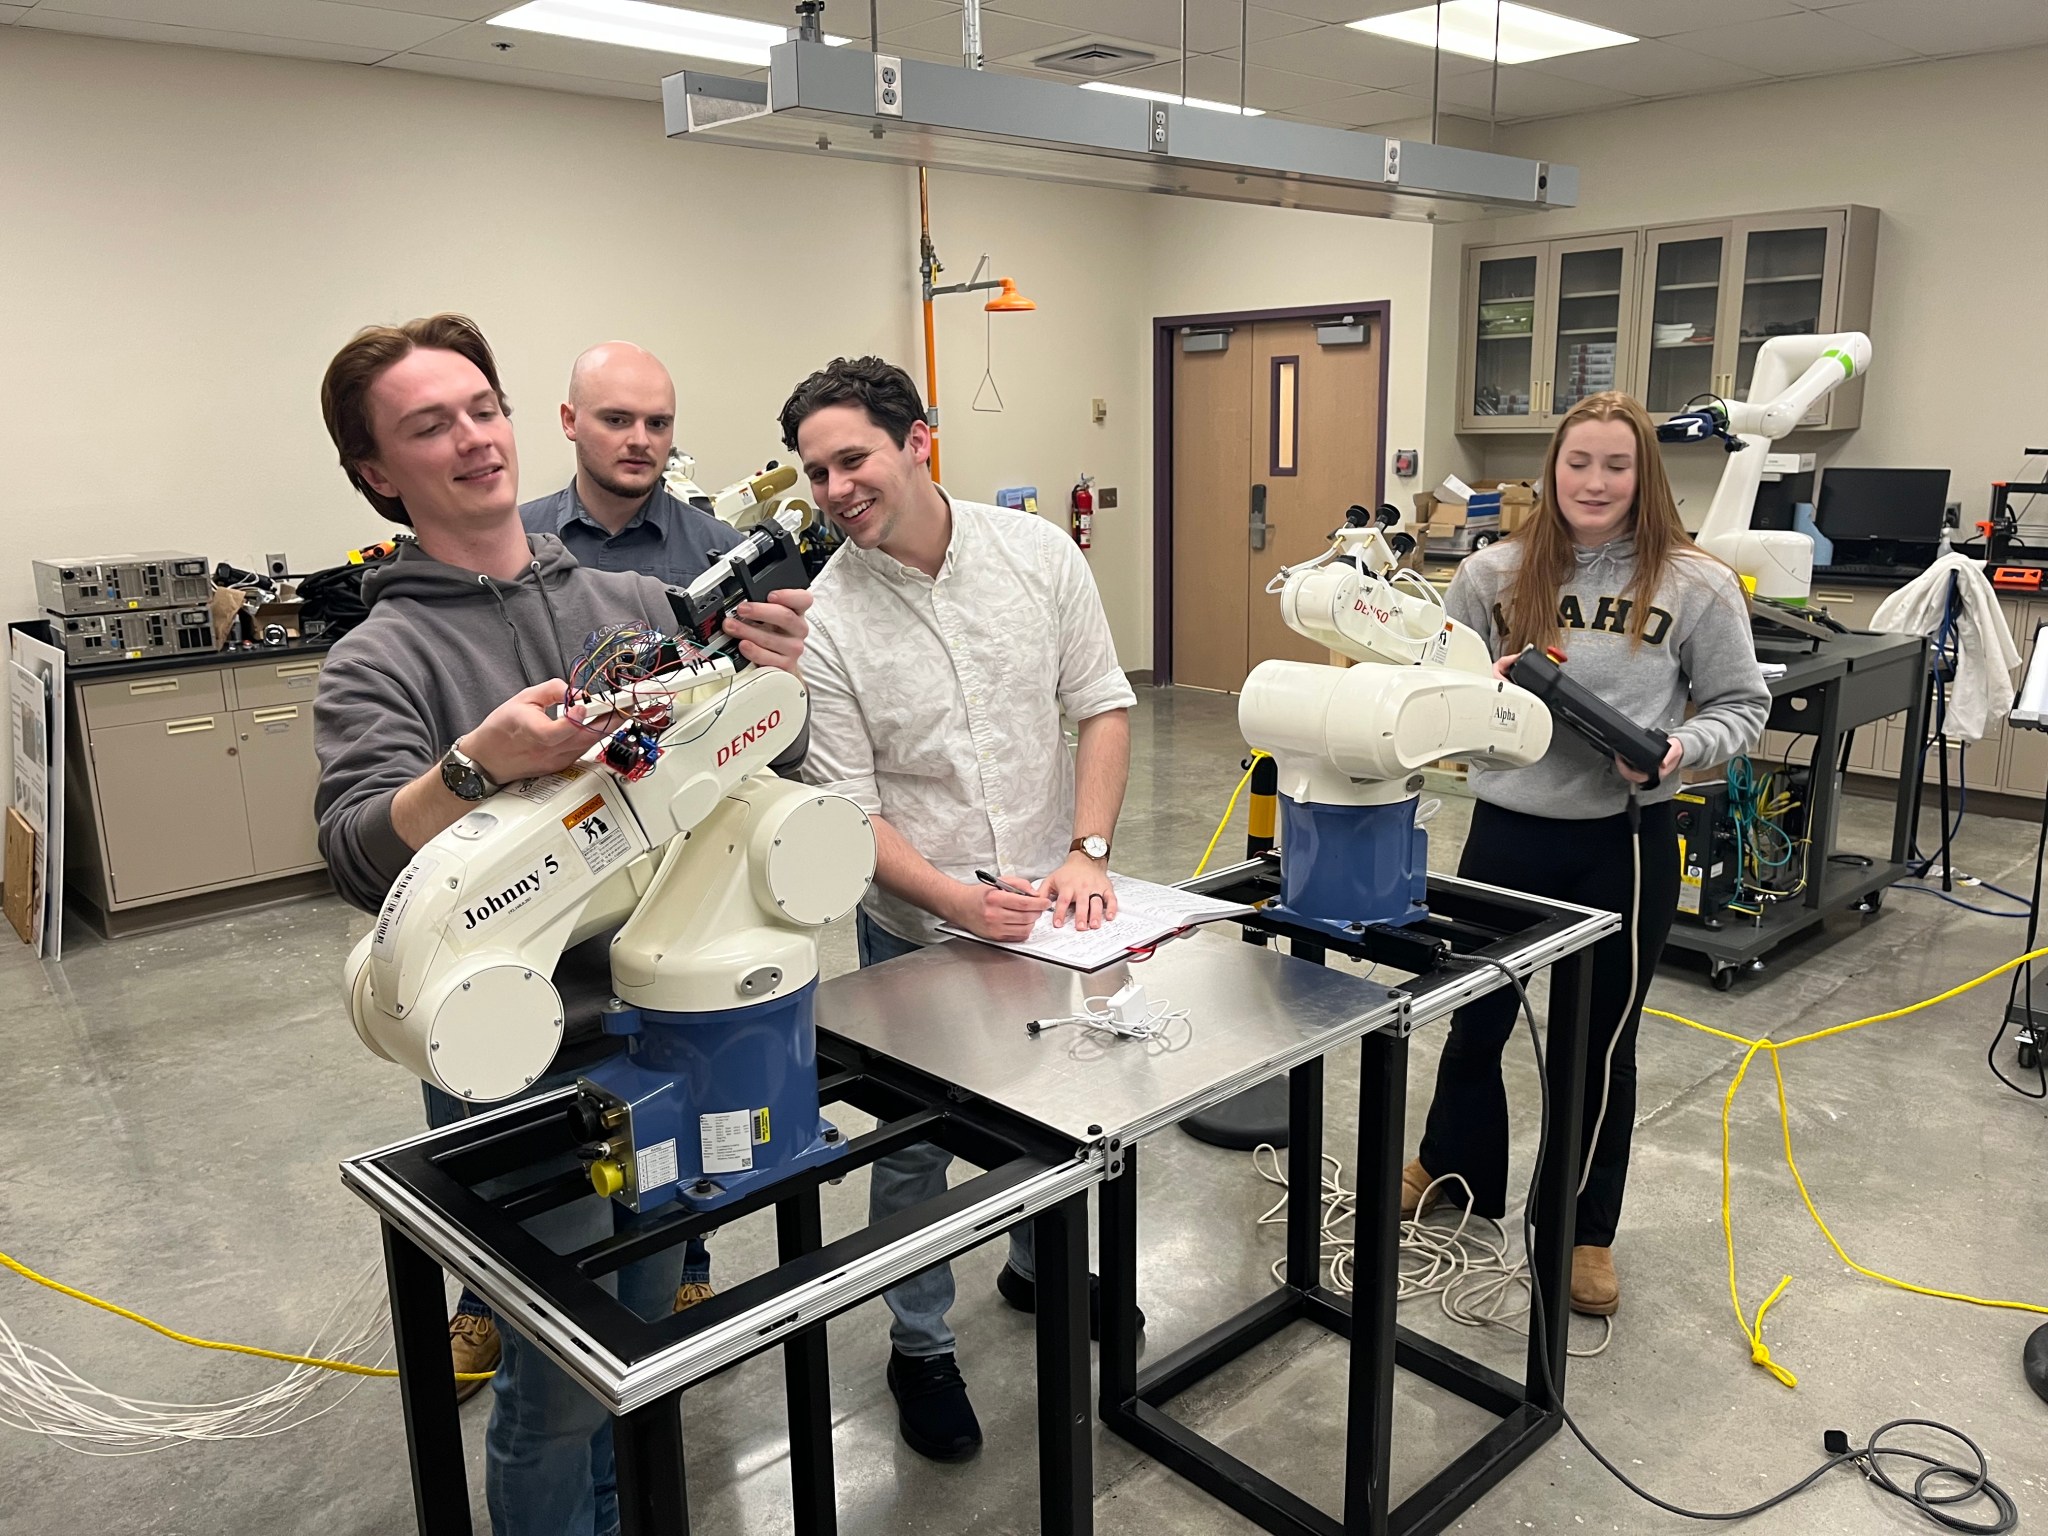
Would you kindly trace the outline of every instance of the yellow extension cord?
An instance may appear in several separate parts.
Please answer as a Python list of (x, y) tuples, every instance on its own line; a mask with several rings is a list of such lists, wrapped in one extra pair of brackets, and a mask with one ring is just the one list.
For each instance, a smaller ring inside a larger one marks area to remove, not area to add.
[[(64, 1284), (39, 1273), (4, 1253), (0, 1253), (0, 1266), (59, 1293), (133, 1322), (174, 1341), (193, 1347), (241, 1354), (286, 1363), (369, 1377), (395, 1377), (399, 1373), (394, 1369), (274, 1351), (242, 1344), (204, 1339), (178, 1332), (133, 1311)], [(488, 1380), (493, 1372), (455, 1373), (458, 1380)]]
[(1821, 1216), (1794, 1158), (1784, 1078), (1779, 1056), (1782, 1051), (1878, 1023), (1900, 1018), (1943, 1003), (2032, 961), (2048, 957), (2048, 948), (2036, 949), (1938, 995), (1905, 1006), (1782, 1041), (1746, 1038), (1672, 1013), (1645, 1007), (1644, 1012), (1748, 1048), (1724, 1098), (1721, 1116), (1722, 1148), (1722, 1222), (1728, 1262), (1729, 1293), (1737, 1318), (1751, 1350), (1751, 1359), (1789, 1388), (1798, 1385), (1796, 1376), (1774, 1360), (1762, 1337), (1764, 1315), (1789, 1287), (1792, 1276), (1784, 1275), (1752, 1317), (1746, 1314), (1739, 1293), (1732, 1213), (1731, 1110), (1735, 1098), (1758, 1051), (1769, 1051), (1774, 1073), (1785, 1160), (1810, 1217), (1840, 1260), (1857, 1274), (1914, 1294), (1976, 1305), (2048, 1315), (2048, 1306), (2022, 1302), (1990, 1299), (1913, 1284), (1868, 1268), (1851, 1258)]
[(1243, 775), (1234, 789), (1222, 818), (1219, 822), (1191, 878), (1198, 877), (1203, 873), (1234, 813), (1237, 803), (1259, 760), (1269, 754), (1254, 751)]

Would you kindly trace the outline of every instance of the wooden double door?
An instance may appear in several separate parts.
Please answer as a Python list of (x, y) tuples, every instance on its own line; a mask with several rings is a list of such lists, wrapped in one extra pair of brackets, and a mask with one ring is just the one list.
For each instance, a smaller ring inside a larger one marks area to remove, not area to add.
[(1275, 658), (1325, 662), (1328, 654), (1284, 625), (1278, 598), (1263, 590), (1283, 564), (1297, 564), (1318, 554), (1353, 503), (1373, 505), (1382, 462), (1382, 327), (1377, 315), (1184, 326), (1174, 338), (1172, 413), (1172, 681), (1179, 684), (1234, 693), (1258, 661)]

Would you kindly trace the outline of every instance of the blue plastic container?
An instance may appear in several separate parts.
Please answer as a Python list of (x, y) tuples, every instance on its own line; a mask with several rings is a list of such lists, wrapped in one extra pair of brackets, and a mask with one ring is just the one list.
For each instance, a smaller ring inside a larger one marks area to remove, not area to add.
[(1281, 797), (1281, 913), (1295, 921), (1324, 927), (1337, 935), (1375, 924), (1406, 925), (1426, 916), (1427, 832), (1413, 821), (1417, 801), (1411, 797), (1388, 805), (1344, 806), (1298, 802)]
[(607, 1030), (630, 1036), (629, 1053), (596, 1064), (585, 1078), (631, 1105), (639, 1207), (643, 1212), (675, 1200), (705, 1211), (844, 1152), (846, 1139), (820, 1113), (813, 1009), (816, 981), (785, 997), (740, 1008), (696, 1013), (630, 1009), (607, 1016)]

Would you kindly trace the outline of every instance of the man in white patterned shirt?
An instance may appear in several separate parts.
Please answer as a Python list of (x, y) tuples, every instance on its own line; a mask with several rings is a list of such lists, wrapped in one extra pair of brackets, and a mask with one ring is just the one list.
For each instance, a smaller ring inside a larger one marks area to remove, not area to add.
[[(804, 778), (854, 798), (873, 818), (879, 847), (876, 884), (857, 918), (861, 964), (876, 964), (940, 939), (941, 921), (993, 938), (1022, 939), (1049, 908), (1055, 921), (1092, 929), (1116, 913), (1107, 860), (1128, 773), (1130, 685), (1118, 666), (1103, 607), (1084, 559), (1067, 534), (1037, 515), (951, 498), (930, 477), (931, 435), (915, 385), (902, 370), (873, 357), (835, 361), (799, 386), (780, 414), (785, 445), (798, 453), (820, 507), (847, 538), (814, 585), (806, 663), (811, 737)], [(955, 1295), (950, 1267), (942, 1264), (885, 1293), (895, 1318), (888, 1375), (906, 1443), (932, 1459), (963, 1460), (982, 1444), (945, 1317)], [(878, 1161), (871, 1176), (871, 1221), (942, 1193), (950, 1155), (926, 1144)], [(1016, 1232), (997, 1288), (1020, 1311), (1036, 1307), (1031, 1250), (1026, 1227)], [(1061, 715), (1077, 723), (1079, 750), (1068, 754)], [(1004, 877), (1004, 890), (979, 881), (979, 869)]]

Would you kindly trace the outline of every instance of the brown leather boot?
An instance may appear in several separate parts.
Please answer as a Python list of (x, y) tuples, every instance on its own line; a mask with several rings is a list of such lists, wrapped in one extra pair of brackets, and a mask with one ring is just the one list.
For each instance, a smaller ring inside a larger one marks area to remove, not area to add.
[(672, 1311), (680, 1312), (711, 1298), (715, 1293), (713, 1288), (708, 1282), (685, 1281), (681, 1283), (676, 1294)]
[[(466, 1401), (485, 1386), (488, 1373), (495, 1371), (501, 1355), (500, 1339), (492, 1317), (457, 1312), (450, 1320), (449, 1329), (453, 1369), (457, 1373), (456, 1398), (458, 1403)], [(460, 1379), (467, 1374), (475, 1379)]]
[[(1403, 1169), (1400, 1205), (1400, 1214), (1403, 1220), (1414, 1220), (1419, 1215), (1423, 1193), (1433, 1181), (1433, 1177), (1424, 1167), (1418, 1158), (1409, 1162)], [(1430, 1200), (1432, 1207), (1441, 1201), (1442, 1194), (1440, 1189)]]
[(1572, 1310), (1585, 1315), (1607, 1317), (1616, 1314), (1619, 1302), (1619, 1287), (1611, 1248), (1581, 1245), (1573, 1249), (1570, 1299)]

